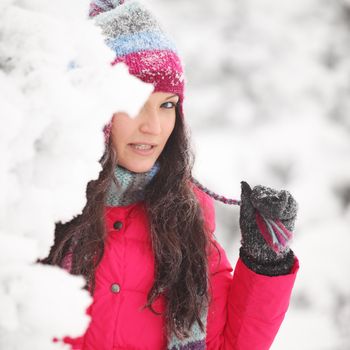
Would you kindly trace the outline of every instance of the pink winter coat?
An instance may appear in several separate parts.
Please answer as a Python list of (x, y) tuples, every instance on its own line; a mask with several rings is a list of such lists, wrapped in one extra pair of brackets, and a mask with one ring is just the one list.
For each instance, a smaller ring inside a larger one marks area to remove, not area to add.
[[(140, 309), (146, 303), (147, 294), (153, 283), (154, 261), (148, 228), (148, 222), (143, 202), (139, 202), (123, 207), (106, 207), (105, 215), (108, 235), (106, 241), (104, 255), (96, 271), (96, 288), (93, 302), (86, 311), (91, 317), (90, 325), (83, 336), (76, 338), (64, 337), (64, 342), (70, 344), (72, 349), (93, 350), (166, 350), (165, 323), (164, 317), (155, 315), (148, 309)], [(251, 270), (238, 258), (233, 276), (233, 270), (222, 247), (217, 243), (221, 251), (221, 261), (218, 267), (218, 252), (213, 249), (209, 259), (213, 297), (208, 312), (206, 345), (208, 350), (260, 350), (269, 349), (288, 309), (291, 293), (299, 266), (297, 257), (291, 274), (272, 277), (257, 274)], [(207, 224), (213, 234), (215, 228), (215, 215), (213, 201), (208, 195), (196, 188), (196, 193), (202, 206)], [(163, 311), (165, 307), (164, 297), (159, 297), (153, 306), (156, 311)]]

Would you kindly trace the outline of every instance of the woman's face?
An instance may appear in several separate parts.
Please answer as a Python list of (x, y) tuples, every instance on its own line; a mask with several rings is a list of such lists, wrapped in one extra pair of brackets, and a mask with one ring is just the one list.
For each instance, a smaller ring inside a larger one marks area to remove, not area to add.
[(145, 172), (151, 169), (164, 148), (169, 137), (174, 129), (176, 116), (175, 106), (180, 98), (172, 93), (156, 92), (151, 94), (139, 113), (136, 118), (132, 118), (126, 113), (120, 112), (113, 114), (111, 135), (113, 146), (116, 149), (118, 157), (118, 164), (134, 172)]

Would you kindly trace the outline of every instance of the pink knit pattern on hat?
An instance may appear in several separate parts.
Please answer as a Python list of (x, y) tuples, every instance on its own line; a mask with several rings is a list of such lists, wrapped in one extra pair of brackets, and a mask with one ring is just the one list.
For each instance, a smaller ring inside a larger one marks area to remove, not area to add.
[(110, 137), (112, 126), (112, 118), (103, 128), (103, 129), (105, 144), (107, 144)]
[(154, 92), (158, 91), (174, 93), (180, 96), (180, 104), (183, 100), (184, 84), (184, 76), (182, 66), (179, 57), (171, 51), (161, 50), (152, 50), (150, 51), (141, 51), (117, 58), (111, 63), (113, 65), (119, 62), (124, 62), (129, 68), (129, 73), (139, 78), (146, 83), (152, 83), (154, 86)]

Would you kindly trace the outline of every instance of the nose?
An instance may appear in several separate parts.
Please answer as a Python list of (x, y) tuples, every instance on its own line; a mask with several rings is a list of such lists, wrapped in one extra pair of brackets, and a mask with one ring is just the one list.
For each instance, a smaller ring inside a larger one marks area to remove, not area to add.
[(139, 116), (141, 121), (140, 124), (140, 130), (141, 132), (155, 135), (159, 135), (162, 131), (161, 126), (159, 114), (157, 112), (154, 108), (144, 107), (140, 112)]

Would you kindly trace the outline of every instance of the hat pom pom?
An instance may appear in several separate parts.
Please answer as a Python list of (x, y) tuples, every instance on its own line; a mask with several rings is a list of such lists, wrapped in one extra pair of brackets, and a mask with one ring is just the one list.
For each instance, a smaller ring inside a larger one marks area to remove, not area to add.
[(106, 12), (113, 9), (122, 4), (126, 1), (124, 0), (92, 0), (90, 3), (89, 13), (89, 17), (93, 17), (101, 13)]

